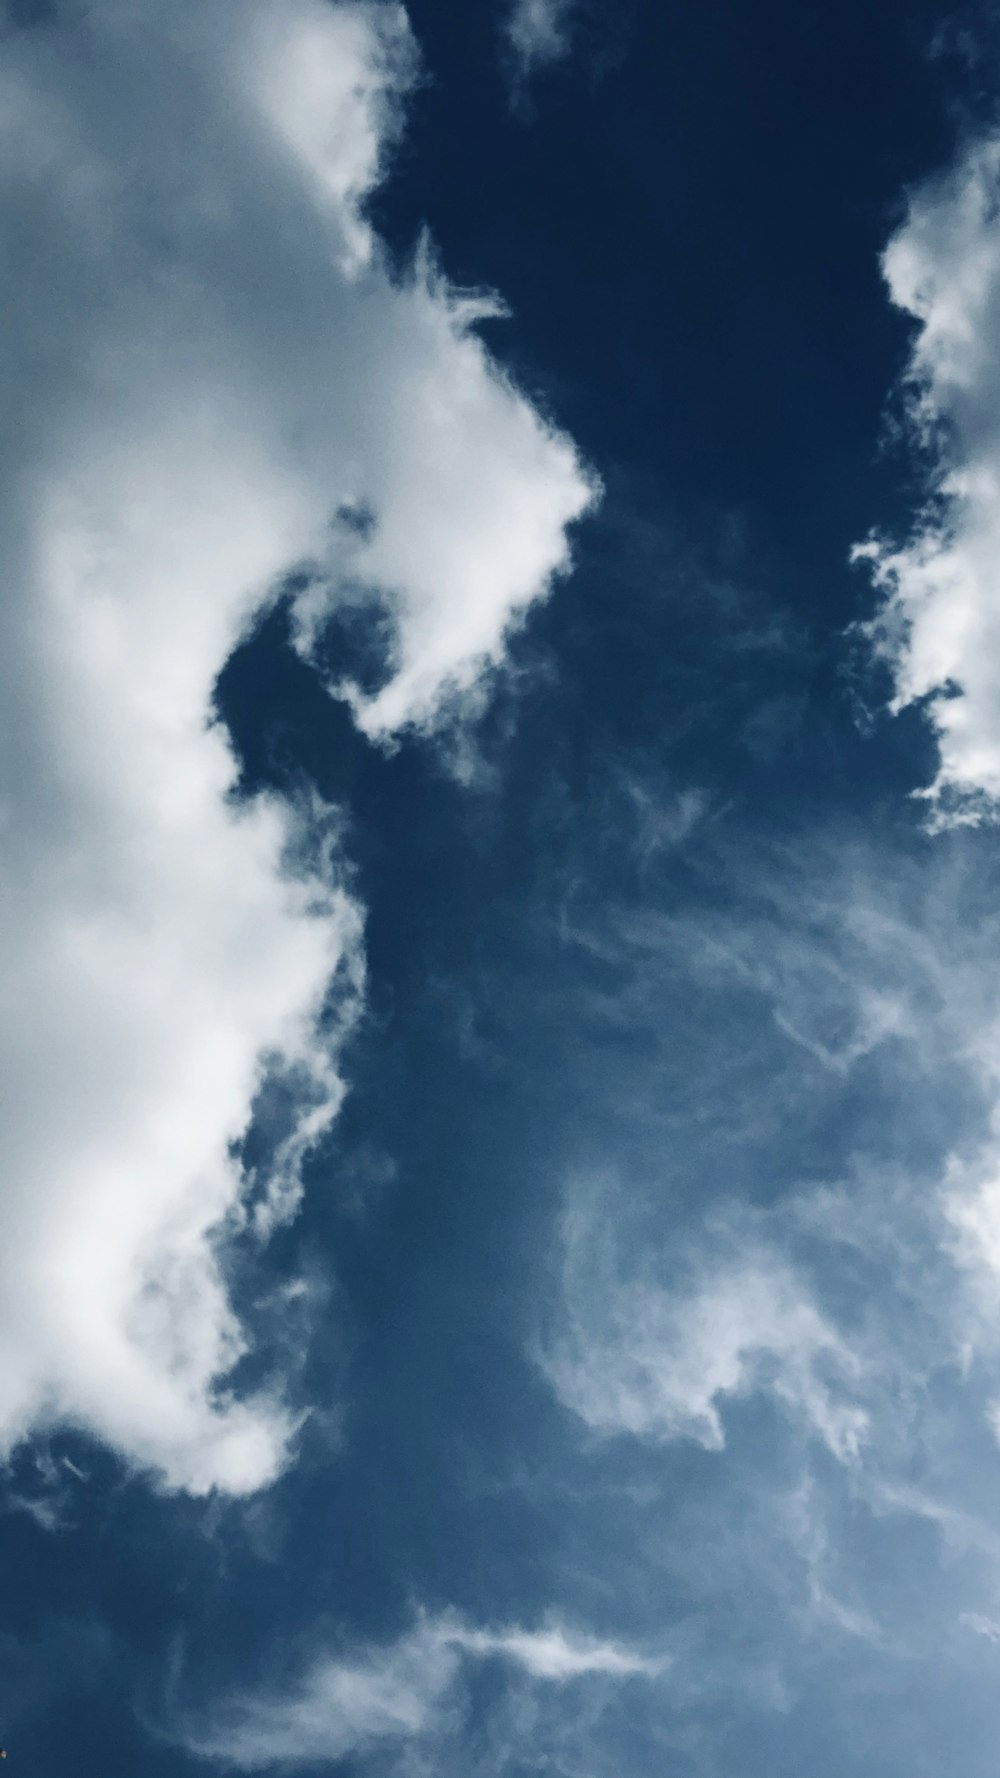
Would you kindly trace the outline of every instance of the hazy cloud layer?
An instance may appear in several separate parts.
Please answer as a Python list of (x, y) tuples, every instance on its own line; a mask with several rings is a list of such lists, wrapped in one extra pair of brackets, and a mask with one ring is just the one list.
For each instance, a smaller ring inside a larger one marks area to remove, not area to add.
[(389, 277), (360, 207), (396, 134), (415, 55), (403, 13), (394, 6), (185, 0), (166, 10), (139, 0), (103, 0), (20, 29), (7, 21), (0, 84), (3, 375), (1, 536), (5, 563), (0, 805), (4, 832), (0, 1045), (3, 1087), (0, 1230), (0, 1449), (42, 1422), (75, 1421), (177, 1488), (251, 1490), (275, 1475), (293, 1425), (278, 1392), (240, 1401), (224, 1383), (246, 1340), (228, 1305), (214, 1230), (238, 1221), (243, 1181), (233, 1153), (266, 1068), (283, 1069), (302, 1110), (265, 1180), (263, 1227), (295, 1209), (300, 1160), (338, 1106), (337, 1037), (362, 993), (361, 914), (343, 885), (338, 822), (315, 804), (233, 803), (234, 758), (211, 714), (214, 680), (236, 643), (289, 569), (300, 570), (292, 625), (308, 658), (339, 600), (371, 613), (383, 648), (379, 681), (345, 690), (365, 731), (381, 738), (454, 712), (502, 651), (505, 629), (566, 563), (565, 527), (591, 497), (573, 452), (490, 362), (473, 329), (483, 306), (454, 296), (428, 259), (398, 284)]

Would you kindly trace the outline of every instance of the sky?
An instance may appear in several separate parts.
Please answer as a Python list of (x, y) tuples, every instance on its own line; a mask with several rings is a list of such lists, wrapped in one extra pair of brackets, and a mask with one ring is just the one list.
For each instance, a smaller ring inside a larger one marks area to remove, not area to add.
[(996, 1778), (1000, 1679), (1000, 12), (983, 3), (619, 0), (0, 0), (0, 832), (0, 1735), (15, 1772), (135, 1778), (662, 1778)]

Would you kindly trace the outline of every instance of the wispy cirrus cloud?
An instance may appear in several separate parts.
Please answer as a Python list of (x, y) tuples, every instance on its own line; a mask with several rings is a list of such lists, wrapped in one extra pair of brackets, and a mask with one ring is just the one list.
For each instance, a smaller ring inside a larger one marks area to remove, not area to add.
[(186, 0), (169, 10), (105, 0), (22, 27), (6, 21), (0, 100), (4, 402), (0, 524), (10, 595), (4, 605), (0, 785), (3, 830), (0, 1043), (3, 1079), (0, 1228), (0, 1451), (42, 1424), (79, 1424), (173, 1489), (248, 1491), (272, 1479), (296, 1425), (279, 1380), (247, 1399), (230, 1380), (250, 1337), (229, 1306), (219, 1235), (242, 1225), (245, 1182), (235, 1152), (264, 1079), (277, 1068), (295, 1103), (286, 1139), (257, 1182), (264, 1229), (296, 1208), (300, 1162), (334, 1115), (342, 1093), (337, 1050), (363, 996), (362, 912), (350, 891), (339, 817), (308, 800), (233, 799), (237, 762), (213, 712), (213, 684), (232, 649), (288, 576), (294, 645), (312, 662), (337, 609), (361, 610), (379, 640), (379, 674), (362, 688), (336, 660), (321, 667), (377, 742), (455, 716), (503, 653), (506, 630), (568, 564), (566, 529), (594, 492), (572, 449), (490, 359), (475, 329), (486, 306), (452, 292), (428, 255), (398, 279), (390, 275), (363, 209), (398, 132), (416, 54), (403, 11), (391, 4)]
[(453, 1645), (479, 1656), (495, 1655), (509, 1660), (536, 1679), (558, 1682), (599, 1675), (614, 1678), (644, 1675), (651, 1678), (662, 1672), (668, 1664), (665, 1659), (646, 1657), (621, 1644), (570, 1631), (557, 1624), (536, 1630), (510, 1628), (502, 1630), (459, 1629), (449, 1632)]
[(813, 1301), (808, 1287), (778, 1250), (748, 1249), (747, 1241), (714, 1241), (671, 1266), (672, 1278), (618, 1249), (613, 1190), (571, 1193), (563, 1226), (562, 1302), (556, 1313), (556, 1329), (540, 1358), (563, 1403), (595, 1431), (605, 1435), (628, 1434), (655, 1441), (690, 1438), (710, 1449), (721, 1450), (725, 1442), (723, 1411), (726, 1401), (766, 1390), (806, 1422), (840, 1460), (855, 1459), (867, 1431), (868, 1415), (851, 1394), (862, 1370), (858, 1356)]
[(426, 1618), (396, 1642), (351, 1656), (317, 1655), (296, 1683), (285, 1690), (236, 1696), (215, 1709), (208, 1724), (189, 1726), (183, 1733), (184, 1744), (195, 1754), (244, 1769), (335, 1761), (379, 1743), (408, 1742), (445, 1730), (445, 1714), (456, 1706), (453, 1691), (464, 1660), (502, 1659), (528, 1679), (553, 1686), (600, 1678), (615, 1682), (638, 1677), (655, 1678), (665, 1670), (666, 1660), (645, 1657), (618, 1643), (581, 1635), (555, 1622), (539, 1630), (470, 1628), (455, 1617)]
[[(534, 1348), (593, 1476), (629, 1530), (663, 1580), (734, 1629), (733, 1664), (746, 1679), (748, 1637), (778, 1701), (796, 1693), (821, 1648), (850, 1663), (876, 1657), (884, 1674), (947, 1643), (958, 1667), (971, 1638), (958, 1628), (963, 1612), (996, 1617), (997, 1544), (992, 1522), (997, 1341), (998, 1205), (994, 1110), (1000, 1049), (991, 831), (866, 836), (860, 823), (767, 839), (732, 816), (692, 828), (681, 855), (663, 848), (592, 887), (571, 866), (559, 933), (585, 958), (566, 1025), (591, 1071), (552, 1261), (550, 1303)], [(671, 1700), (697, 1681), (683, 1658), (672, 1669)], [(925, 1581), (919, 1601), (901, 1581), (914, 1563)], [(643, 781), (642, 808), (657, 809), (656, 773)], [(669, 810), (677, 787), (663, 772), (659, 801)], [(620, 820), (615, 858), (626, 859), (626, 824)]]

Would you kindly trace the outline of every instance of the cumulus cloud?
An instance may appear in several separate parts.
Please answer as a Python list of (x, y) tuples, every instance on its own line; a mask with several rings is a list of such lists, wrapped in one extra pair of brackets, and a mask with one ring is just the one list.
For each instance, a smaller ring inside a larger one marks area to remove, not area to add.
[[(0, 314), (3, 320), (0, 528), (5, 564), (0, 735), (3, 919), (0, 940), (0, 1451), (46, 1422), (78, 1423), (175, 1488), (248, 1490), (265, 1483), (282, 1463), (293, 1422), (277, 1394), (244, 1400), (225, 1382), (248, 1339), (228, 1304), (217, 1232), (239, 1221), (245, 1182), (233, 1154), (269, 1068), (291, 1084), (299, 1110), (260, 1189), (263, 1230), (296, 1207), (300, 1163), (340, 1101), (336, 1042), (362, 994), (361, 915), (344, 881), (341, 833), (331, 812), (268, 797), (234, 800), (235, 759), (211, 709), (216, 676), (253, 619), (295, 568), (290, 618), (297, 648), (338, 679), (364, 731), (382, 741), (453, 714), (502, 654), (506, 630), (568, 563), (565, 529), (593, 494), (572, 450), (489, 359), (474, 329), (483, 306), (453, 294), (426, 254), (406, 277), (390, 277), (362, 209), (398, 126), (415, 55), (404, 14), (394, 5), (248, 0), (235, 10), (218, 0), (97, 0), (21, 28), (5, 17), (0, 89)], [(324, 660), (325, 627), (342, 607), (368, 614), (380, 641), (379, 678), (363, 687)]]
[[(911, 195), (906, 219), (885, 252), (883, 264), (891, 298), (918, 323), (909, 365), (909, 415), (917, 443), (932, 463), (926, 501), (910, 539), (899, 547), (876, 537), (854, 552), (871, 567), (884, 604), (867, 631), (893, 678), (893, 710), (920, 703), (933, 727), (940, 752), (937, 773), (927, 791), (933, 827), (995, 822), (1000, 806), (1000, 352), (1000, 137), (994, 132), (970, 142), (946, 174), (926, 182)], [(1000, 1153), (995, 1098), (999, 1076), (996, 1015), (987, 1023), (968, 1016), (983, 990), (969, 996), (965, 1008), (966, 1054), (994, 1095), (993, 1131), (985, 1142), (958, 1140), (947, 1164), (941, 1197), (949, 1246), (966, 1277), (964, 1346), (966, 1355), (995, 1349), (1000, 1259)], [(999, 1405), (991, 1415), (1000, 1436)]]
[(565, 1217), (562, 1293), (555, 1335), (542, 1353), (542, 1363), (564, 1404), (600, 1435), (627, 1434), (659, 1442), (689, 1437), (708, 1449), (722, 1450), (725, 1440), (722, 1407), (725, 1400), (767, 1390), (811, 1428), (841, 1461), (854, 1459), (867, 1431), (867, 1414), (850, 1396), (862, 1372), (859, 1359), (812, 1299), (807, 1286), (780, 1254), (745, 1242), (696, 1253), (672, 1282), (661, 1278), (647, 1264), (624, 1258), (594, 1195), (582, 1194)]
[(885, 251), (883, 267), (892, 301), (918, 322), (909, 365), (909, 414), (916, 438), (932, 463), (926, 503), (909, 540), (900, 546), (876, 537), (854, 553), (869, 564), (883, 596), (882, 609), (867, 631), (893, 679), (892, 710), (922, 703), (937, 738), (940, 764), (928, 791), (933, 822), (976, 822), (995, 815), (1000, 795), (1000, 360), (996, 345), (1000, 311), (1000, 136), (974, 142), (947, 175), (920, 186), (911, 196), (906, 220)]
[(419, 1737), (438, 1727), (450, 1692), (459, 1675), (462, 1658), (502, 1657), (515, 1665), (529, 1680), (563, 1683), (599, 1676), (614, 1680), (660, 1674), (665, 1662), (647, 1659), (618, 1644), (579, 1635), (555, 1624), (535, 1631), (512, 1628), (492, 1631), (469, 1628), (453, 1617), (445, 1616), (425, 1619), (395, 1643), (350, 1659), (321, 1654), (294, 1687), (279, 1693), (237, 1696), (224, 1704), (207, 1727), (189, 1729), (183, 1739), (193, 1753), (245, 1769), (338, 1760), (382, 1742)]

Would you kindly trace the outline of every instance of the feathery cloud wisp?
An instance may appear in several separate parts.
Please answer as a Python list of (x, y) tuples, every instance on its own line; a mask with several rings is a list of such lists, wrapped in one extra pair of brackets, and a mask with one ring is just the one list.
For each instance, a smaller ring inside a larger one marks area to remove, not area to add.
[(665, 1669), (664, 1660), (648, 1659), (617, 1643), (579, 1635), (555, 1623), (535, 1631), (513, 1628), (494, 1630), (472, 1629), (451, 1616), (424, 1620), (396, 1642), (353, 1659), (322, 1655), (315, 1659), (297, 1685), (284, 1692), (236, 1697), (223, 1704), (207, 1726), (187, 1730), (183, 1738), (192, 1752), (246, 1769), (340, 1759), (380, 1742), (418, 1737), (433, 1730), (459, 1672), (463, 1655), (475, 1659), (497, 1656), (512, 1663), (530, 1680), (559, 1685), (599, 1676), (616, 1682), (633, 1677), (655, 1677)]
[(688, 1437), (713, 1450), (725, 1444), (721, 1402), (765, 1389), (803, 1419), (840, 1460), (855, 1458), (868, 1426), (866, 1413), (848, 1394), (861, 1369), (857, 1357), (810, 1297), (808, 1289), (779, 1254), (764, 1250), (705, 1256), (673, 1287), (642, 1270), (630, 1277), (606, 1225), (584, 1193), (581, 1202), (571, 1204), (564, 1222), (563, 1298), (554, 1338), (544, 1351), (542, 1364), (563, 1402), (595, 1431), (608, 1435), (625, 1433), (657, 1441)]

